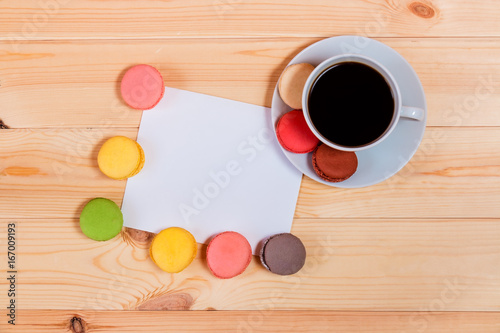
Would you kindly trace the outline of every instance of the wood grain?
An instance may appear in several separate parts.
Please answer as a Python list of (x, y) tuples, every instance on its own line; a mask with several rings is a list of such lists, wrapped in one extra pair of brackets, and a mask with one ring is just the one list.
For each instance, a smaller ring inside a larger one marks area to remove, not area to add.
[[(0, 10), (0, 257), (6, 258), (6, 224), (17, 223), (17, 326), (7, 325), (5, 305), (9, 301), (5, 292), (0, 293), (0, 331), (12, 332), (330, 332), (445, 333), (449, 332), (500, 333), (500, 115), (500, 20), (498, 0), (330, 0), (256, 2), (243, 0), (150, 0), (138, 1), (2, 0)], [(347, 34), (375, 37), (398, 51), (411, 63), (423, 83), (428, 103), (428, 128), (421, 147), (408, 166), (386, 182), (365, 189), (343, 190), (323, 186), (304, 176), (292, 231), (304, 241), (308, 254), (305, 269), (291, 277), (275, 276), (263, 269), (255, 256), (246, 273), (232, 280), (216, 280), (207, 269), (201, 243), (194, 263), (180, 275), (163, 273), (149, 260), (147, 248), (152, 235), (126, 230), (109, 242), (94, 242), (84, 237), (78, 227), (78, 215), (86, 200), (101, 195), (121, 203), (125, 182), (110, 180), (100, 173), (96, 164), (97, 149), (107, 136), (124, 135), (136, 139), (141, 113), (129, 109), (120, 100), (118, 85), (125, 70), (136, 63), (147, 63), (159, 68), (169, 86), (270, 107), (275, 82), (290, 59), (305, 47), (325, 37)], [(8, 280), (0, 278), (0, 289), (6, 290)]]
[(125, 187), (126, 181), (117, 181), (106, 177), (99, 169), (97, 165), (97, 154), (100, 147), (107, 138), (120, 134), (136, 139), (136, 129), (117, 130), (103, 129), (90, 130), (86, 129), (62, 130), (2, 130), (0, 137), (0, 209), (3, 218), (30, 217), (77, 217), (84, 204), (93, 197), (105, 197), (121, 203)]
[[(358, 310), (457, 311), (500, 311), (500, 285), (500, 219), (298, 219), (294, 221), (292, 232), (304, 241), (307, 253), (306, 264), (300, 272), (292, 276), (284, 277), (268, 273), (255, 256), (244, 274), (234, 279), (222, 280), (213, 277), (207, 267), (204, 256), (205, 247), (200, 244), (198, 257), (187, 269), (178, 274), (168, 274), (156, 267), (148, 256), (148, 243), (134, 241), (125, 233), (108, 242), (96, 242), (86, 238), (80, 231), (77, 219), (16, 219), (18, 287), (17, 304), (20, 309), (127, 310), (141, 309), (172, 310), (188, 309), (195, 310), (253, 310), (257, 311), (295, 309), (326, 310)], [(0, 304), (8, 304), (7, 293), (0, 293)], [(11, 219), (0, 219), (0, 227), (4, 230)], [(6, 246), (0, 246), (0, 256), (5, 257)], [(1, 289), (7, 288), (7, 280), (1, 279)]]
[(500, 182), (500, 127), (454, 128), (436, 128), (427, 128), (424, 139), (412, 160), (397, 174), (384, 182), (370, 187), (355, 189), (333, 189), (322, 186), (309, 178), (304, 177), (295, 213), (295, 217), (331, 217), (344, 218), (361, 217), (454, 218), (499, 217)]
[[(103, 332), (209, 332), (243, 332), (247, 333), (256, 332), (270, 333), (275, 332), (339, 332), (348, 333), (352, 332), (377, 333), (452, 333), (497, 333), (500, 329), (500, 314), (484, 312), (459, 312), (455, 313), (437, 312), (433, 313), (421, 312), (344, 312), (322, 311), (275, 311), (263, 312), (241, 311), (167, 312), (123, 311), (77, 311), (21, 310), (16, 327), (7, 326), (4, 321), (0, 321), (0, 329), (12, 332), (37, 332), (41, 333), (76, 332), (69, 329), (72, 322), (77, 321), (82, 333)], [(5, 309), (0, 312), (4, 317)]]
[(342, 34), (350, 34), (374, 36), (433, 37), (458, 36), (500, 36), (499, 9), (496, 0), (473, 1), (469, 0), (373, 0), (331, 1), (313, 0), (306, 2), (295, 0), (275, 0), (271, 2), (260, 2), (244, 0), (140, 1), (111, 1), (97, 2), (90, 0), (79, 1), (63, 0), (3, 0), (0, 5), (0, 36), (7, 39), (108, 38), (192, 37), (275, 36), (323, 37)]
[[(377, 185), (359, 189), (338, 189), (319, 184), (305, 177), (300, 192), (295, 215), (299, 218), (307, 217), (326, 218), (356, 218), (361, 217), (384, 218), (496, 218), (500, 216), (500, 156), (497, 151), (500, 144), (500, 127), (443, 128), (427, 128), (423, 142), (417, 153), (408, 165), (395, 176)], [(98, 149), (105, 139), (115, 135), (123, 135), (136, 139), (136, 129), (113, 129), (99, 129), (2, 130), (0, 137), (0, 209), (3, 218), (76, 218), (85, 203), (92, 198), (100, 196), (107, 197), (121, 204), (126, 182), (109, 179), (100, 172), (96, 162)]]
[[(139, 127), (141, 113), (129, 108), (122, 102), (119, 92), (119, 83), (124, 71), (136, 63), (146, 63), (156, 66), (162, 73), (167, 86), (189, 90), (260, 105), (270, 106), (275, 85), (281, 72), (292, 58), (305, 47), (319, 40), (315, 38), (281, 38), (253, 39), (237, 38), (233, 39), (184, 39), (125, 41), (63, 41), (27, 42), (16, 52), (8, 42), (0, 43), (0, 119), (11, 128), (38, 128)], [(500, 114), (497, 110), (500, 103), (500, 42), (496, 38), (466, 39), (445, 38), (435, 39), (380, 38), (380, 40), (401, 53), (414, 67), (422, 82), (426, 93), (429, 114), (428, 126), (500, 126)]]

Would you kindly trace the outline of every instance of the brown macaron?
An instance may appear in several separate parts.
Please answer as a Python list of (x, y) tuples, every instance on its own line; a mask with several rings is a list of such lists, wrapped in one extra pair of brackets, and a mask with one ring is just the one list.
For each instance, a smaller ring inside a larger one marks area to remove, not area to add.
[(296, 273), (304, 266), (306, 257), (306, 250), (303, 244), (299, 238), (289, 233), (282, 233), (269, 237), (264, 242), (260, 254), (260, 258), (263, 266), (271, 272), (280, 275), (290, 275)]
[(289, 106), (294, 109), (302, 109), (302, 95), (305, 84), (309, 76), (315, 67), (310, 64), (306, 63), (300, 63), (288, 66), (283, 72), (278, 83), (278, 89), (280, 96), (285, 103)]
[(356, 154), (353, 152), (343, 151), (332, 148), (324, 144), (317, 147), (312, 156), (312, 162), (314, 170), (321, 179), (331, 182), (339, 182), (344, 181), (351, 177), (356, 171), (358, 164), (358, 160)]

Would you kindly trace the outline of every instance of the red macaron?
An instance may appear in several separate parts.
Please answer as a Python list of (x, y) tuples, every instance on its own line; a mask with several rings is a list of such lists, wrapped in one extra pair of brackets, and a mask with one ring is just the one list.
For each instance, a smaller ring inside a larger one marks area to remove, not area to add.
[(309, 128), (303, 114), (302, 110), (293, 110), (283, 115), (279, 120), (276, 127), (276, 132), (278, 140), (282, 147), (288, 151), (299, 154), (308, 153), (314, 150), (319, 143), (319, 139), (315, 136)]
[(312, 161), (313, 167), (317, 175), (322, 179), (331, 182), (340, 182), (346, 180), (352, 176), (357, 169), (358, 161), (356, 154), (353, 152), (338, 150), (323, 144), (316, 148), (312, 156)]

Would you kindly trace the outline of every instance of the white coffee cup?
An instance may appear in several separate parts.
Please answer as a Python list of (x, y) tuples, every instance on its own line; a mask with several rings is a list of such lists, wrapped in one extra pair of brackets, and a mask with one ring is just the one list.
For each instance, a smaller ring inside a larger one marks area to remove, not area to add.
[[(336, 149), (346, 151), (358, 151), (370, 148), (378, 144), (388, 137), (395, 127), (401, 117), (411, 119), (416, 121), (420, 121), (424, 119), (425, 111), (421, 108), (406, 106), (402, 105), (401, 93), (398, 85), (392, 74), (388, 71), (386, 67), (373, 59), (359, 54), (343, 54), (329, 58), (319, 64), (313, 71), (308, 78), (305, 84), (302, 97), (302, 104), (304, 116), (309, 127), (316, 137), (325, 144)], [(326, 71), (332, 67), (345, 62), (351, 62), (360, 63), (370, 67), (383, 76), (391, 90), (394, 102), (394, 110), (392, 119), (385, 131), (375, 140), (365, 145), (353, 147), (343, 146), (330, 141), (319, 132), (314, 125), (309, 114), (308, 101), (311, 91), (317, 79)]]

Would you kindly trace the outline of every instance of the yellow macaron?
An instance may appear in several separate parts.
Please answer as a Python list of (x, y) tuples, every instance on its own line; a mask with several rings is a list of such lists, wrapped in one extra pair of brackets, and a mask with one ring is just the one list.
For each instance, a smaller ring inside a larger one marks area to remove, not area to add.
[(119, 180), (129, 178), (139, 173), (143, 167), (145, 162), (144, 152), (141, 146), (135, 141), (123, 136), (118, 136), (108, 139), (102, 146), (98, 155), (98, 164), (101, 171), (106, 175), (111, 178)]
[(194, 236), (185, 229), (177, 227), (172, 227), (164, 230), (157, 234), (151, 243), (150, 248), (150, 257), (157, 266), (163, 270), (170, 273), (176, 273), (180, 272), (189, 266), (196, 256), (197, 250), (197, 245)]

